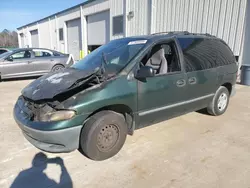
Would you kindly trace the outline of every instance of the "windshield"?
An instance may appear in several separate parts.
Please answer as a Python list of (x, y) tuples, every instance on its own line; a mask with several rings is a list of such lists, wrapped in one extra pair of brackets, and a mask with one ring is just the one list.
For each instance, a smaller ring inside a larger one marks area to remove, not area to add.
[(8, 56), (13, 52), (11, 51), (7, 51), (9, 52), (6, 52), (0, 55), (0, 58), (4, 58)]
[(108, 74), (116, 74), (122, 70), (129, 62), (145, 45), (147, 41), (147, 40), (143, 39), (133, 38), (123, 38), (125, 39), (120, 39), (109, 42), (109, 43), (98, 48), (92, 52), (83, 59), (72, 66), (77, 69), (93, 71), (100, 67), (103, 63), (105, 67), (105, 72)]

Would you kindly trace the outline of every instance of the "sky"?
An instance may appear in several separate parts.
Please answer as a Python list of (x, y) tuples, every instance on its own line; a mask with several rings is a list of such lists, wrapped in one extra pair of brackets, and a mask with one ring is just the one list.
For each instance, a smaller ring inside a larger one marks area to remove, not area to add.
[(0, 0), (0, 32), (5, 29), (12, 30), (10, 31), (15, 30), (19, 27), (48, 16), (55, 13), (71, 7), (75, 5), (79, 4), (85, 1), (86, 0)]

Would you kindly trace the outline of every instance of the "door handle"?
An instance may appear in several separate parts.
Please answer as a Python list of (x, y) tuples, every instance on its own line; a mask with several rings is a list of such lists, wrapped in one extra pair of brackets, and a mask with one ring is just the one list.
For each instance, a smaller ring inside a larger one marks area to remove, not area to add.
[(179, 80), (176, 82), (176, 84), (178, 87), (182, 87), (186, 85), (186, 81), (183, 79)]
[(28, 63), (32, 63), (32, 61), (28, 61)]
[(54, 61), (54, 59), (50, 59), (50, 61)]
[(194, 77), (192, 77), (188, 79), (189, 84), (196, 84), (197, 83), (197, 79)]

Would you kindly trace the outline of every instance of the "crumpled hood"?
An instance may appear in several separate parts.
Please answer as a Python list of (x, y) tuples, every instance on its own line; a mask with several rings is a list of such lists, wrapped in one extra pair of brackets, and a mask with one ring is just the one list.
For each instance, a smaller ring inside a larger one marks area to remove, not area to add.
[(55, 96), (61, 93), (66, 92), (76, 87), (75, 84), (77, 81), (82, 80), (82, 82), (86, 81), (86, 83), (89, 79), (94, 73), (93, 71), (88, 71), (70, 68), (68, 68), (59, 72), (49, 73), (37, 79), (31, 83), (22, 90), (22, 94), (23, 96), (32, 100), (35, 101), (54, 98)]

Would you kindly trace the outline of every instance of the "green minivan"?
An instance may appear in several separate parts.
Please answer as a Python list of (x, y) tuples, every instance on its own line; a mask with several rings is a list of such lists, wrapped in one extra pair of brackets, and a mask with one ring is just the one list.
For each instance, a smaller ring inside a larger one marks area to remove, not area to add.
[(100, 47), (69, 68), (40, 77), (24, 88), (14, 107), (14, 118), (28, 141), (41, 150), (54, 153), (69, 152), (77, 149), (84, 155), (93, 160), (105, 160), (115, 155), (122, 147), (128, 134), (132, 135), (134, 130), (184, 114), (206, 108), (209, 114), (217, 116), (222, 114), (226, 111), (230, 98), (235, 92), (234, 88), (236, 81), (238, 67), (233, 53), (224, 41), (208, 34), (196, 34), (185, 32), (170, 32), (154, 34), (146, 36), (130, 37), (114, 40)]

